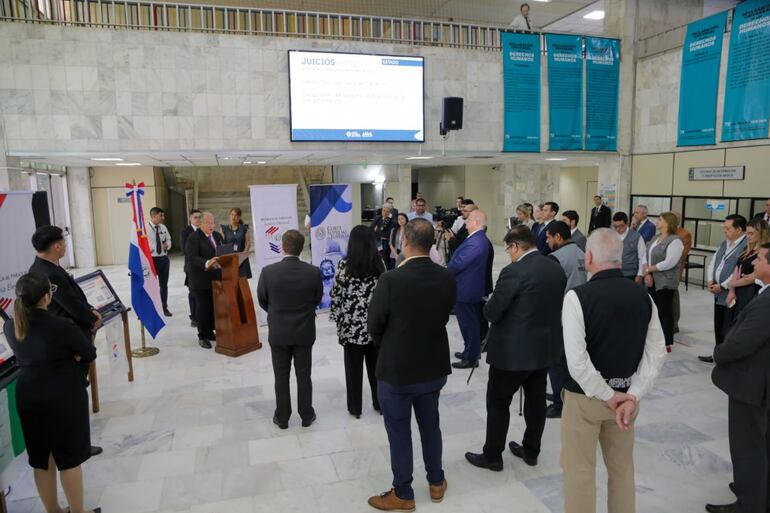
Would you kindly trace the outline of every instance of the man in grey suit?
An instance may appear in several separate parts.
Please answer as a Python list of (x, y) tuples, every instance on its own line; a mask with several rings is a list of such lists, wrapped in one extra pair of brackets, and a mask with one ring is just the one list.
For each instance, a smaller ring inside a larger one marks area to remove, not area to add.
[(287, 429), (289, 418), (292, 412), (289, 381), (291, 365), (293, 360), (297, 382), (298, 410), (303, 427), (308, 427), (317, 419), (312, 404), (312, 388), (311, 375), (312, 349), (316, 336), (315, 319), (317, 306), (322, 299), (323, 289), (319, 268), (299, 260), (299, 256), (304, 246), (304, 237), (298, 230), (287, 230), (282, 237), (282, 249), (285, 256), (283, 260), (265, 267), (260, 274), (257, 291), (258, 303), (268, 314), (269, 341), (275, 378), (276, 409), (272, 420), (280, 429)]
[(576, 244), (585, 253), (587, 239), (585, 235), (579, 230), (578, 226), (580, 217), (576, 211), (572, 210), (568, 210), (562, 213), (562, 221), (568, 225), (570, 229), (570, 240)]
[(733, 466), (734, 484), (730, 485), (737, 498), (735, 503), (720, 505), (707, 505), (705, 509), (711, 513), (755, 513), (768, 511), (770, 459), (770, 406), (767, 401), (770, 396), (770, 295), (770, 244), (766, 243), (761, 246), (754, 264), (754, 274), (764, 285), (757, 296), (743, 309), (722, 344), (716, 346), (713, 357), (716, 365), (712, 373), (713, 383), (726, 393), (729, 399), (728, 407), (729, 443)]
[(484, 315), (491, 323), (487, 340), (487, 362), (490, 366), (486, 399), (487, 411), (486, 441), (481, 454), (467, 452), (464, 457), (473, 465), (495, 471), (503, 470), (502, 456), (510, 422), (510, 406), (513, 396), (520, 386), (525, 392), (524, 412), (526, 428), (521, 444), (511, 441), (508, 448), (528, 465), (536, 465), (546, 418), (546, 385), (548, 368), (559, 363), (563, 350), (563, 339), (560, 314), (566, 282), (565, 274), (557, 262), (539, 253), (531, 231), (525, 224), (513, 227), (505, 237), (506, 251), (513, 262), (502, 270), (492, 295), (484, 308)]
[[(747, 219), (738, 213), (726, 217), (723, 226), (724, 239), (711, 261), (707, 269), (708, 289), (714, 296), (714, 325), (715, 341), (716, 345), (722, 344), (727, 328), (727, 315), (728, 311), (727, 298), (730, 282), (739, 257), (746, 248), (747, 244), (745, 233), (747, 225)], [(709, 363), (714, 361), (711, 355), (698, 356), (699, 360)]]

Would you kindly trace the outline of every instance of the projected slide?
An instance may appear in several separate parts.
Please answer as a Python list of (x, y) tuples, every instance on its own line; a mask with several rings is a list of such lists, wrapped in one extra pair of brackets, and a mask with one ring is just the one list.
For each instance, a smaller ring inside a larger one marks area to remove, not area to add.
[(289, 51), (289, 65), (291, 116), (291, 141), (379, 141), (424, 142), (424, 98), (423, 83), (424, 61), (422, 57), (414, 57), (296, 51)]

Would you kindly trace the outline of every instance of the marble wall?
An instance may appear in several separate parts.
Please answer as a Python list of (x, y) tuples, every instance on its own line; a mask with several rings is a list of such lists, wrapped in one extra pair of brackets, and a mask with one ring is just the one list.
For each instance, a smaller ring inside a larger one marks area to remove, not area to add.
[[(441, 97), (460, 96), (466, 98), (464, 129), (452, 135), (451, 150), (499, 150), (502, 145), (502, 106), (500, 53), (457, 49), (336, 41), (169, 32), (124, 31), (0, 22), (0, 103), (3, 107), (8, 152), (84, 151), (95, 152), (164, 150), (259, 149), (282, 150), (313, 147), (310, 143), (290, 143), (287, 50), (292, 49), (405, 54), (419, 54), (426, 57), (426, 148), (441, 148), (438, 130)], [(345, 143), (325, 143), (324, 150), (342, 150), (348, 147)]]

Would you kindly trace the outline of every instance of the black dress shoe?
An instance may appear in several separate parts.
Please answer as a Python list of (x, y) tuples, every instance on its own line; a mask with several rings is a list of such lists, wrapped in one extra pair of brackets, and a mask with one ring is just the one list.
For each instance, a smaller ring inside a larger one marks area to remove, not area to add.
[(533, 466), (537, 465), (537, 456), (527, 456), (524, 447), (516, 442), (512, 441), (509, 443), (509, 447), (514, 456), (521, 458), (528, 465)]
[(163, 310), (164, 314), (164, 316), (168, 317), (172, 317), (173, 315), (167, 308)]
[(730, 482), (728, 485), (728, 486), (730, 490), (733, 494), (736, 494), (735, 489), (735, 487), (734, 482)]
[(493, 461), (486, 457), (483, 453), (479, 454), (470, 452), (466, 452), (465, 455), (466, 460), (473, 465), (480, 468), (485, 468), (497, 472), (503, 471), (503, 463), (502, 456), (499, 460)]
[(546, 418), (556, 419), (557, 418), (561, 418), (562, 410), (561, 408), (556, 408), (554, 404), (547, 406), (546, 413)]
[(705, 355), (707, 356), (698, 356), (698, 360), (699, 360), (706, 363), (714, 363), (713, 356), (709, 355)]
[(190, 323), (191, 327), (196, 328), (198, 327), (198, 324), (196, 320), (191, 320)]
[(212, 347), (211, 342), (205, 339), (199, 339), (198, 342), (200, 347), (207, 349), (211, 349)]
[(90, 456), (95, 456), (99, 455), (103, 453), (103, 448), (99, 446), (91, 446), (90, 449)]
[(303, 420), (302, 423), (302, 427), (308, 427), (312, 425), (317, 418), (316, 414), (314, 412), (313, 415), (309, 420)]
[(273, 423), (281, 429), (288, 429), (288, 421), (284, 422), (279, 421), (277, 417), (274, 415), (273, 419)]
[(463, 352), (456, 352), (455, 351), (454, 356), (457, 359), (464, 360), (465, 358), (465, 356)]
[(478, 367), (478, 361), (477, 361), (461, 360), (463, 361), (451, 363), (453, 368), (462, 369), (466, 369), (471, 368)]
[(706, 511), (710, 513), (733, 513), (737, 511), (737, 502), (735, 502), (730, 504), (718, 505), (707, 504), (705, 507)]

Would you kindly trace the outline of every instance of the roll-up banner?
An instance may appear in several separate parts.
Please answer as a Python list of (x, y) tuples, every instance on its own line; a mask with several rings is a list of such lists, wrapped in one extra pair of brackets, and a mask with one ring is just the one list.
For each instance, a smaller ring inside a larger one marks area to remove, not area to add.
[(620, 41), (612, 39), (586, 37), (586, 141), (585, 146), (586, 150), (605, 151), (616, 151), (617, 146), (618, 103), (619, 93), (620, 59)]
[[(262, 270), (266, 266), (279, 261), (283, 258), (281, 251), (281, 240), (284, 233), (288, 230), (298, 228), (296, 195), (298, 186), (294, 184), (289, 185), (250, 185), (250, 192), (252, 212), (253, 241), (256, 260), (256, 277), (258, 278)], [(267, 317), (266, 312), (258, 307), (258, 320), (261, 326), (266, 323)]]
[(716, 114), (723, 36), (728, 13), (726, 11), (689, 24), (683, 45), (679, 101), (678, 134), (677, 146), (711, 145), (716, 143)]
[(323, 296), (318, 309), (328, 309), (331, 305), (331, 292), (337, 265), (347, 254), (348, 238), (353, 226), (352, 209), (352, 188), (350, 184), (320, 184), (310, 186), (311, 250), (313, 264), (319, 267), (323, 284)]
[(735, 6), (731, 33), (725, 92), (725, 97), (721, 141), (726, 142), (764, 138), (768, 138), (768, 118), (770, 114), (770, 38), (770, 0), (750, 0)]
[[(27, 273), (35, 258), (35, 251), (29, 241), (36, 228), (35, 218), (33, 214), (33, 192), (0, 192), (0, 240), (7, 242), (0, 245), (0, 307), (11, 317), (16, 296), (15, 289), (17, 279)], [(0, 363), (3, 356), (0, 352)]]
[(549, 101), (549, 150), (583, 150), (583, 75), (582, 36), (546, 34), (548, 73)]
[(503, 152), (540, 152), (541, 64), (540, 34), (524, 34), (504, 32), (501, 39), (504, 77), (504, 135)]

